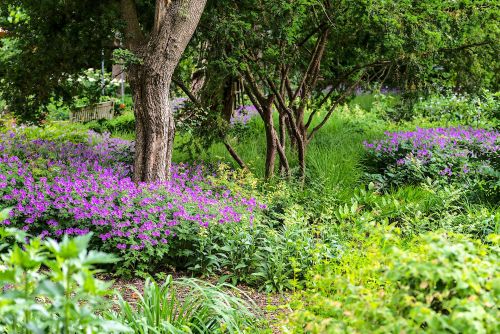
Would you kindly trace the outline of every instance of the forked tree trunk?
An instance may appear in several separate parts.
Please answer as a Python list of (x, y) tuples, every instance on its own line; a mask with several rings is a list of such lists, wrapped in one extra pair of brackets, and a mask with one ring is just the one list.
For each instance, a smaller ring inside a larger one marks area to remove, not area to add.
[(198, 23), (205, 6), (206, 0), (156, 0), (155, 20), (152, 31), (146, 36), (139, 23), (134, 0), (121, 0), (122, 16), (126, 24), (125, 35), (125, 43), (128, 49), (134, 52), (141, 62), (130, 67), (129, 72), (129, 80), (133, 93), (136, 123), (135, 159), (134, 164), (134, 182), (164, 181), (169, 179), (175, 131), (175, 127), (169, 94), (173, 73)]

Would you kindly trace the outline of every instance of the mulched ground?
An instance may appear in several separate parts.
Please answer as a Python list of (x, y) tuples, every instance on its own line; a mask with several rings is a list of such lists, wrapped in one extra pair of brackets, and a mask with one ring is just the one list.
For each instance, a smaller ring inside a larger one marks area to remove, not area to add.
[[(240, 284), (236, 286), (261, 310), (255, 313), (261, 315), (270, 325), (273, 333), (281, 333), (281, 331), (276, 325), (281, 317), (290, 311), (285, 305), (290, 301), (290, 293), (273, 294), (261, 292), (254, 288)], [(145, 279), (139, 278), (128, 279), (118, 278), (114, 278), (109, 275), (96, 275), (101, 279), (107, 281), (113, 281), (113, 288), (119, 291), (125, 300), (133, 304), (138, 297), (131, 287), (134, 287), (142, 293)], [(188, 274), (180, 272), (174, 272), (170, 274), (176, 279), (186, 277), (190, 277)], [(212, 284), (217, 284), (218, 277), (206, 277), (202, 279)], [(181, 300), (187, 291), (178, 290), (177, 295)], [(245, 298), (244, 295), (239, 297)]]

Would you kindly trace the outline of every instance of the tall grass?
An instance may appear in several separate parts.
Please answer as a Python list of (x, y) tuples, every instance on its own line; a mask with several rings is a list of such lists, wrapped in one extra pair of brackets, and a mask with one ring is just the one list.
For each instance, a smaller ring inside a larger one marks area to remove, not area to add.
[[(216, 286), (196, 279), (186, 278), (174, 281), (169, 275), (165, 282), (161, 285), (151, 279), (146, 280), (143, 294), (133, 287), (133, 289), (138, 298), (135, 305), (126, 301), (118, 294), (118, 300), (119, 312), (113, 315), (118, 320), (132, 328), (136, 334), (169, 334), (192, 333), (196, 334), (239, 333), (245, 333), (249, 330), (256, 327), (256, 317), (251, 311), (256, 308), (248, 301), (237, 296), (241, 291), (227, 284)], [(184, 294), (182, 297), (180, 293), (181, 290)]]
[[(307, 172), (308, 186), (316, 188), (316, 190), (333, 194), (338, 198), (348, 198), (352, 190), (359, 182), (362, 175), (361, 160), (364, 154), (363, 141), (373, 139), (382, 134), (386, 125), (375, 119), (373, 115), (363, 112), (353, 113), (347, 108), (339, 108), (338, 110), (312, 140), (307, 149)], [(264, 177), (264, 170), (266, 143), (262, 121), (256, 117), (250, 124), (252, 136), (243, 141), (233, 140), (232, 143), (235, 149), (256, 176)], [(197, 157), (201, 160), (213, 162), (223, 161), (237, 167), (222, 143), (217, 143)], [(288, 155), (292, 169), (297, 167), (296, 156), (287, 145)], [(174, 159), (181, 161), (187, 157), (176, 151)]]

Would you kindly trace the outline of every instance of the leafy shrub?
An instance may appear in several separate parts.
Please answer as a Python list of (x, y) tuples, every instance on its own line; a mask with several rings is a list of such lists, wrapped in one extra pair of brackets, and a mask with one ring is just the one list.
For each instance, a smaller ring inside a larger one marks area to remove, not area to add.
[(499, 190), (498, 172), (500, 168), (500, 133), (481, 129), (459, 128), (443, 128), (419, 129), (415, 131), (387, 133), (384, 139), (365, 144), (367, 151), (366, 163), (372, 180), (376, 180), (386, 185), (396, 185), (421, 183), (428, 178), (439, 181), (444, 184), (452, 182), (459, 182), (473, 194), (485, 197), (495, 202), (498, 198)]
[(297, 294), (292, 306), (294, 310), (282, 327), (289, 333), (344, 333), (349, 332), (372, 333), (450, 333), (494, 333), (498, 331), (500, 315), (497, 306), (500, 300), (499, 277), (496, 268), (499, 258), (498, 236), (492, 236), (488, 246), (459, 235), (438, 233), (431, 233), (420, 236), (408, 242), (404, 242), (397, 236), (397, 230), (372, 228), (371, 231), (360, 234), (351, 242), (348, 249), (338, 262), (318, 268), (310, 274), (310, 280), (305, 291)]
[(417, 102), (412, 105), (412, 115), (418, 117), (424, 117), (435, 122), (458, 122), (469, 125), (497, 125), (500, 118), (500, 94), (490, 92), (486, 90), (480, 94), (475, 96), (464, 94), (449, 93), (443, 95), (437, 94), (424, 98), (420, 98)]
[(112, 133), (133, 133), (135, 130), (135, 120), (134, 116), (132, 112), (127, 112), (110, 120), (99, 120), (86, 123), (85, 126), (90, 129), (97, 132), (102, 134), (107, 132)]
[(33, 126), (16, 126), (14, 120), (10, 119), (4, 119), (2, 124), (2, 120), (0, 120), (0, 133), (14, 133), (16, 136), (24, 138), (24, 140), (48, 140), (58, 142), (67, 142), (78, 143), (87, 142), (89, 136), (88, 134), (88, 130), (77, 124), (72, 123), (50, 122), (43, 125), (43, 127)]
[(466, 192), (459, 186), (437, 186), (436, 182), (429, 182), (418, 187), (406, 186), (384, 192), (378, 191), (373, 183), (366, 187), (355, 189), (350, 202), (330, 207), (323, 211), (317, 216), (318, 224), (331, 224), (332, 220), (336, 222), (338, 227), (331, 227), (341, 239), (351, 239), (351, 234), (363, 229), (366, 224), (376, 221), (383, 221), (399, 228), (404, 236), (407, 237), (432, 231), (445, 230), (450, 232), (466, 234), (478, 239), (485, 240), (490, 233), (500, 233), (500, 209), (497, 205), (472, 204), (467, 201), (465, 197)]
[[(136, 334), (155, 333), (159, 334), (184, 333), (250, 333), (256, 326), (256, 316), (253, 312), (256, 308), (252, 303), (239, 297), (243, 292), (229, 285), (224, 284), (216, 286), (194, 279), (183, 279), (175, 281), (169, 275), (165, 282), (161, 285), (150, 279), (146, 280), (143, 294), (134, 288), (135, 294), (140, 298), (132, 305), (120, 296), (118, 301), (119, 311), (113, 315), (116, 319), (132, 328)], [(184, 295), (180, 297), (177, 291), (184, 291)]]
[(283, 215), (283, 224), (276, 227), (256, 221), (252, 226), (237, 224), (215, 225), (210, 227), (194, 238), (189, 239), (192, 249), (186, 254), (189, 270), (201, 274), (224, 273), (220, 280), (229, 280), (234, 284), (241, 282), (258, 287), (269, 292), (295, 288), (301, 285), (308, 270), (314, 266), (330, 260), (338, 255), (338, 242), (327, 226), (310, 226), (303, 210), (297, 207), (291, 207)]
[[(98, 313), (102, 313), (109, 305), (103, 297), (111, 294), (107, 284), (95, 278), (95, 265), (113, 262), (117, 259), (107, 254), (86, 250), (91, 234), (70, 239), (65, 236), (60, 243), (50, 239), (45, 240), (33, 239), (24, 246), (4, 244), (0, 247), (9, 249), (0, 255), (0, 332), (5, 333), (117, 333), (129, 332), (128, 328), (115, 321), (103, 319)], [(0, 238), (14, 237), (23, 243), (26, 235), (18, 231), (1, 229)], [(46, 267), (50, 270), (41, 270)]]
[(375, 94), (371, 110), (382, 118), (397, 122), (418, 119), (419, 123), (426, 122), (437, 122), (441, 124), (458, 124), (491, 127), (496, 127), (500, 125), (499, 121), (500, 117), (500, 101), (498, 92), (493, 93), (484, 89), (481, 93), (474, 95), (470, 95), (466, 93), (456, 93), (452, 92), (436, 93), (426, 96), (415, 97), (414, 95), (400, 97), (389, 94)]

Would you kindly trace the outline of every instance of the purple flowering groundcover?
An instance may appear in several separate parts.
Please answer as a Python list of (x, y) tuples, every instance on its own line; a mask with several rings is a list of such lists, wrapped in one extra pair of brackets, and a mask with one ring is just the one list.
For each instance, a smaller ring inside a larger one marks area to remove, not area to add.
[(372, 172), (383, 176), (387, 182), (396, 184), (421, 182), (427, 178), (442, 180), (446, 182), (460, 181), (469, 184), (479, 185), (489, 191), (496, 192), (498, 185), (498, 173), (500, 169), (500, 133), (494, 130), (476, 129), (469, 127), (451, 127), (449, 128), (418, 128), (414, 131), (386, 132), (385, 138), (371, 142), (364, 142), (367, 153), (366, 163)]
[(245, 198), (222, 187), (212, 187), (205, 168), (201, 165), (196, 166), (176, 165), (172, 167), (172, 180), (165, 183), (134, 184), (131, 179), (131, 158), (133, 147), (132, 142), (90, 132), (88, 143), (60, 142), (36, 139), (31, 141), (19, 133), (9, 132), (0, 135), (0, 207), (12, 207), (10, 218), (3, 223), (20, 228), (35, 236), (58, 238), (63, 235), (78, 235), (94, 232), (94, 243), (102, 250), (116, 252), (133, 262), (139, 259), (142, 252), (159, 260), (169, 252), (169, 245), (177, 239), (185, 237), (213, 225), (238, 224), (251, 225), (257, 212), (266, 207), (253, 198)]

